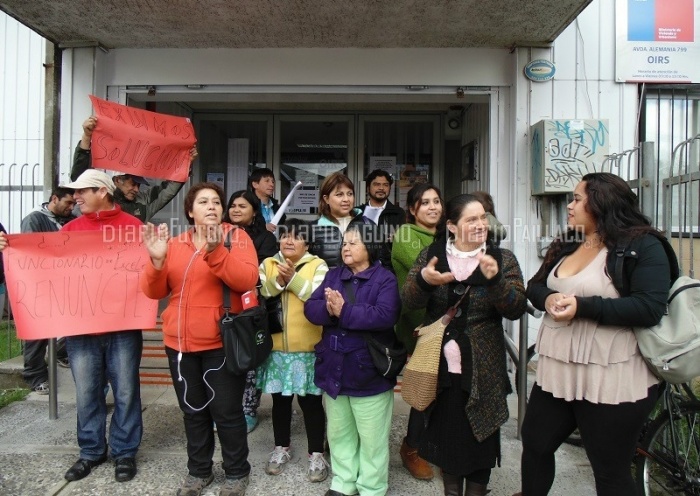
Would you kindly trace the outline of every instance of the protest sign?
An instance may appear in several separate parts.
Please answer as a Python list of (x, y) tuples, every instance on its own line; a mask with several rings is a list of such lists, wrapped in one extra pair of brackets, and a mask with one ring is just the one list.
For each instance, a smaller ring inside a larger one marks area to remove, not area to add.
[(10, 245), (3, 250), (8, 295), (19, 339), (40, 339), (85, 334), (95, 334), (122, 330), (154, 328), (158, 302), (147, 298), (140, 289), (139, 280), (146, 263), (150, 263), (148, 252), (140, 240), (140, 233), (135, 225), (115, 230), (107, 226), (104, 231), (56, 232), (6, 235)]
[(97, 125), (92, 133), (92, 166), (141, 176), (166, 179), (182, 182), (187, 182), (190, 166), (190, 150), (196, 141), (194, 130), (191, 121), (187, 118), (152, 112), (104, 100), (90, 95), (97, 121)]

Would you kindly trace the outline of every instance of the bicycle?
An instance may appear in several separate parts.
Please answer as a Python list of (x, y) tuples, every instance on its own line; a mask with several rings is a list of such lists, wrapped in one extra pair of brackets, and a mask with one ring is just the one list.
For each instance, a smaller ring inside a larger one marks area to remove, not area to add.
[(662, 391), (656, 408), (657, 414), (652, 414), (646, 424), (636, 448), (635, 461), (636, 481), (641, 494), (648, 496), (667, 495), (700, 495), (700, 400), (695, 394), (689, 384), (672, 385), (661, 383)]

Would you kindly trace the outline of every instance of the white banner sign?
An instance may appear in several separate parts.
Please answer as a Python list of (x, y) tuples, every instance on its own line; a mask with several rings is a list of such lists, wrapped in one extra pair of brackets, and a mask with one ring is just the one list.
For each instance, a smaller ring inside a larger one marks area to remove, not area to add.
[(616, 82), (647, 82), (696, 83), (700, 81), (700, 0), (616, 0)]

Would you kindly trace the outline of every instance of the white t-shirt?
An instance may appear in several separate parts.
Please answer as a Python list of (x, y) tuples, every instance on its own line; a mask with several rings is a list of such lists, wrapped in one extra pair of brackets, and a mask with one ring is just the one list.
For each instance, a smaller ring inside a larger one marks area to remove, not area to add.
[(387, 202), (385, 201), (381, 207), (374, 207), (369, 204), (364, 208), (363, 216), (371, 220), (378, 225), (379, 218), (386, 206)]

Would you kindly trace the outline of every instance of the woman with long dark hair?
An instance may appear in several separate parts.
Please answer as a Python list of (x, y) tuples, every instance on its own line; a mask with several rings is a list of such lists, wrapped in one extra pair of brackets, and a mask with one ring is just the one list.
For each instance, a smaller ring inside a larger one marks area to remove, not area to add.
[[(240, 190), (233, 193), (230, 197), (223, 218), (224, 222), (228, 222), (240, 228), (246, 232), (252, 241), (260, 264), (267, 258), (277, 254), (277, 241), (274, 235), (266, 228), (266, 224), (262, 214), (259, 199), (251, 192), (247, 190)], [(246, 375), (246, 386), (244, 391), (243, 402), (244, 411), (248, 433), (252, 432), (258, 424), (257, 411), (260, 404), (261, 392), (256, 385), (256, 370), (252, 369)]]
[[(406, 199), (407, 223), (401, 226), (394, 237), (391, 254), (392, 265), (398, 281), (399, 287), (403, 287), (409, 271), (423, 249), (432, 243), (438, 230), (444, 222), (443, 203), (440, 191), (436, 186), (428, 183), (422, 183), (414, 186), (408, 191)], [(416, 479), (432, 480), (433, 472), (429, 464), (418, 455), (418, 449), (424, 428), (424, 415), (411, 407), (406, 437), (401, 444), (400, 453), (403, 464)], [(403, 306), (396, 328), (396, 335), (405, 345), (410, 354), (415, 350), (416, 341), (412, 331), (423, 322), (425, 309)]]
[(489, 238), (486, 213), (481, 203), (473, 195), (463, 194), (448, 201), (446, 207), (446, 230), (436, 236), (435, 242), (422, 251), (409, 273), (401, 293), (402, 305), (411, 308), (426, 308), (423, 324), (430, 324), (442, 317), (450, 307), (459, 303), (457, 313), (445, 330), (439, 366), (437, 398), (425, 412), (426, 428), (420, 439), (419, 456), (441, 468), (446, 496), (479, 496), (487, 494), (491, 471), (500, 459), (500, 427), (509, 417), (506, 396), (512, 391), (507, 371), (502, 319), (519, 319), (526, 309), (525, 290), (521, 271), (513, 252), (495, 246)]
[[(573, 199), (568, 205), (568, 229), (550, 248), (541, 267), (528, 284), (527, 296), (536, 308), (546, 311), (537, 339), (538, 363), (536, 381), (531, 394), (522, 430), (522, 495), (531, 496), (547, 495), (554, 480), (555, 466), (554, 453), (566, 438), (578, 428), (595, 476), (597, 495), (637, 495), (630, 469), (635, 444), (658, 395), (658, 380), (647, 367), (640, 353), (632, 326), (647, 327), (658, 323), (666, 307), (674, 261), (670, 262), (660, 239), (661, 235), (640, 212), (636, 197), (624, 180), (610, 173), (586, 174), (575, 188)], [(616, 275), (616, 259), (623, 258), (621, 278)]]

